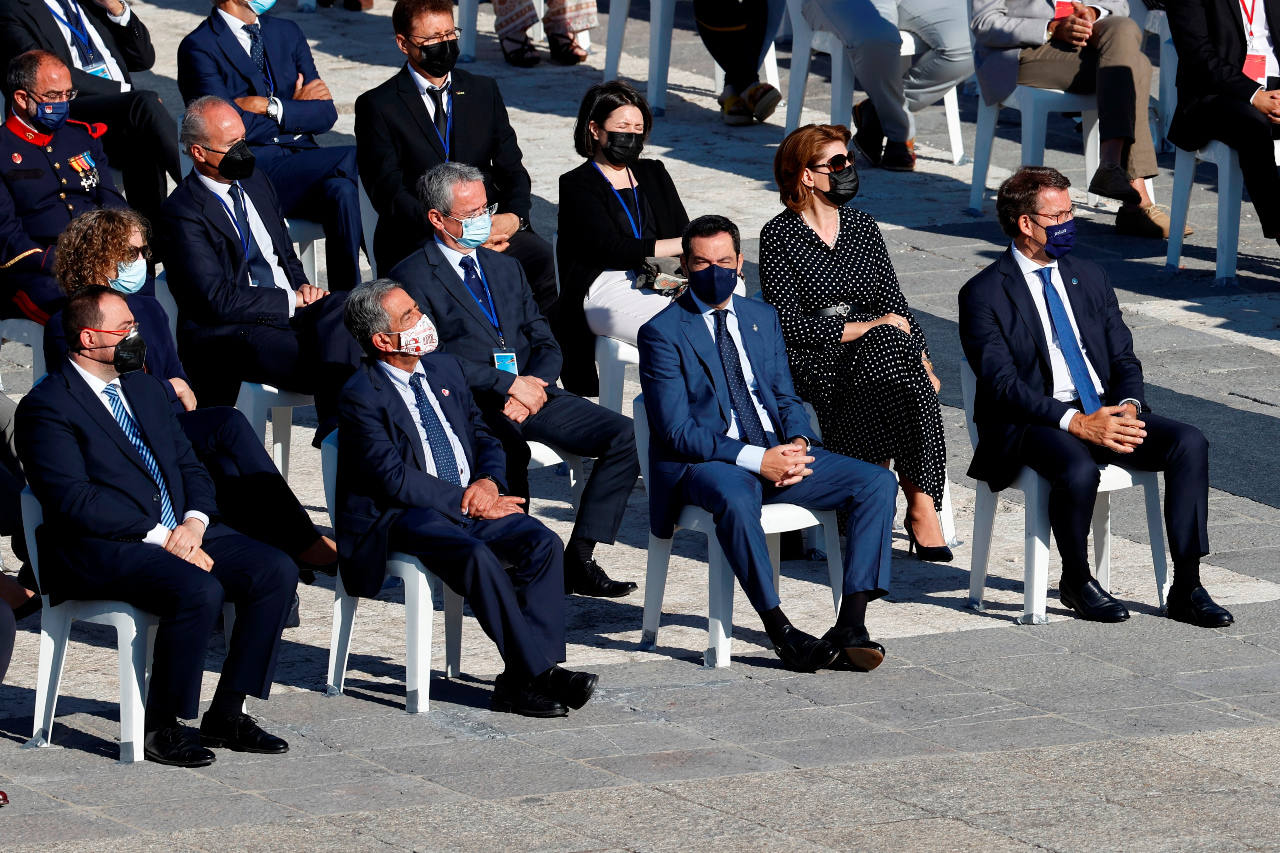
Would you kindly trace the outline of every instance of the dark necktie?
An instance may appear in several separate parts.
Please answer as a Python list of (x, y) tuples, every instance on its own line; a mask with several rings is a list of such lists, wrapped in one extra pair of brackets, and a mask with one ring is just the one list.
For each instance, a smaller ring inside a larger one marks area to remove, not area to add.
[(242, 29), (247, 33), (250, 41), (250, 58), (266, 80), (266, 64), (265, 53), (261, 35), (261, 25), (257, 23), (243, 25)]
[(444, 104), (444, 89), (427, 88), (427, 93), (433, 102), (434, 110), (433, 121), (442, 142), (448, 147), (448, 117)]
[(113, 415), (131, 444), (141, 457), (144, 464), (159, 490), (161, 506), (161, 523), (171, 530), (177, 527), (177, 520), (169, 493), (157, 462), (142, 435), (136, 422), (124, 406), (116, 386), (110, 383), (102, 392), (108, 402)]
[(461, 259), (460, 264), (464, 273), (464, 282), (478, 303), (496, 317), (496, 308), (487, 295), (483, 280), (479, 274), (474, 256), (466, 255)]
[(727, 381), (731, 405), (738, 422), (742, 440), (750, 444), (762, 447), (768, 447), (765, 431), (747, 385), (736, 345), (727, 327), (727, 309), (715, 309), (715, 336)]
[(1091, 414), (1102, 406), (1089, 372), (1085, 359), (1072, 328), (1066, 307), (1052, 281), (1050, 267), (1042, 267), (1038, 271), (1044, 285), (1044, 296), (1054, 333), (1065, 361), (1085, 414)]
[(410, 384), (413, 391), (422, 426), (425, 433), (438, 478), (447, 482), (457, 485), (461, 484), (457, 459), (442, 423), (431, 404), (424, 387), (422, 374), (414, 373), (411, 377)]
[(276, 287), (274, 275), (271, 265), (262, 253), (250, 227), (243, 190), (238, 183), (231, 183), (230, 190), (237, 224), (243, 244), (247, 246), (246, 251), (251, 286)]
[(73, 32), (72, 39), (81, 65), (86, 67), (98, 63), (98, 58), (93, 48), (89, 31), (89, 27), (80, 11), (76, 0), (58, 0), (70, 29), (80, 28), (79, 33)]

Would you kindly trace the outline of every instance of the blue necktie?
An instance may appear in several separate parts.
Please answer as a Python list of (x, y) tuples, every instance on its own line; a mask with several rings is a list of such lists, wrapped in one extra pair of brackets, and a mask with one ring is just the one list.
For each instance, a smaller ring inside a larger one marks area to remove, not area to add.
[(762, 447), (768, 447), (765, 431), (749, 392), (736, 345), (727, 328), (727, 309), (716, 309), (715, 314), (715, 337), (726, 376), (731, 404), (739, 425), (742, 440), (750, 444)]
[(413, 373), (410, 381), (421, 422), (434, 463), (437, 477), (447, 482), (457, 485), (461, 484), (457, 460), (443, 425), (430, 402), (423, 385), (423, 374)]
[(262, 253), (250, 227), (243, 190), (237, 182), (231, 184), (229, 191), (232, 198), (238, 228), (243, 241), (247, 244), (247, 259), (251, 286), (276, 287), (274, 273), (270, 264)]
[[(79, 26), (80, 33), (73, 33), (72, 40), (82, 67), (87, 67), (95, 64), (98, 60), (92, 44), (89, 27), (86, 23), (76, 0), (58, 0), (70, 29)], [(82, 34), (88, 43), (77, 36)]]
[(488, 298), (483, 281), (478, 271), (474, 257), (470, 255), (466, 255), (459, 261), (464, 273), (464, 282), (475, 298), (483, 306), (487, 306), (496, 316), (496, 309)]
[(1067, 366), (1085, 414), (1091, 414), (1101, 407), (1101, 402), (1090, 375), (1086, 362), (1071, 325), (1067, 309), (1052, 281), (1050, 267), (1042, 267), (1037, 271), (1044, 283), (1045, 300), (1054, 334)]
[(116, 386), (110, 383), (102, 392), (106, 397), (115, 418), (129, 440), (142, 459), (147, 470), (159, 489), (161, 504), (161, 523), (171, 530), (177, 527), (177, 521), (170, 496), (157, 462), (141, 434), (136, 422), (125, 408)]
[(261, 25), (257, 23), (243, 25), (242, 29), (247, 33), (250, 40), (250, 58), (266, 80), (266, 64), (264, 48), (261, 35)]

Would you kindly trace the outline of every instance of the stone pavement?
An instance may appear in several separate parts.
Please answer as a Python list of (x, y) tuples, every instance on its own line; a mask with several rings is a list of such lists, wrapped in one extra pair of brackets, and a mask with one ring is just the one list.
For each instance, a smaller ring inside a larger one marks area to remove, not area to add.
[[(1251, 207), (1244, 207), (1239, 289), (1213, 288), (1215, 197), (1209, 171), (1195, 191), (1182, 272), (1163, 268), (1163, 244), (1113, 236), (1105, 209), (1083, 209), (1078, 253), (1101, 262), (1111, 275), (1146, 368), (1152, 407), (1200, 425), (1212, 440), (1211, 545), (1205, 582), (1238, 616), (1232, 629), (1205, 632), (1158, 617), (1141, 499), (1126, 493), (1113, 498), (1113, 587), (1136, 615), (1126, 625), (1100, 626), (1071, 620), (1050, 593), (1048, 625), (1021, 628), (1021, 507), (1015, 494), (1001, 502), (984, 614), (966, 610), (970, 548), (960, 545), (955, 563), (935, 566), (909, 559), (897, 533), (894, 594), (871, 608), (870, 630), (886, 642), (890, 658), (875, 674), (795, 675), (778, 668), (755, 615), (738, 595), (732, 669), (705, 670), (705, 542), (687, 534), (676, 540), (657, 650), (638, 650), (641, 598), (570, 601), (569, 664), (602, 674), (597, 699), (565, 720), (535, 721), (487, 711), (491, 679), (502, 665), (472, 619), (464, 625), (462, 677), (433, 680), (430, 714), (404, 715), (402, 598), (398, 586), (360, 607), (344, 697), (322, 696), (332, 601), (331, 583), (301, 589), (303, 627), (287, 632), (272, 699), (250, 709), (292, 743), (285, 758), (222, 754), (215, 766), (195, 771), (116, 763), (118, 723), (114, 637), (89, 625), (73, 631), (52, 750), (19, 750), (30, 732), (39, 617), (23, 622), (8, 683), (0, 688), (0, 784), (13, 803), (0, 811), (0, 836), (6, 848), (138, 850), (449, 849), (1025, 849), (1279, 849), (1280, 645), (1280, 464), (1274, 451), (1280, 370), (1280, 305), (1275, 246), (1261, 239)], [(941, 379), (958, 535), (970, 538), (973, 496), (960, 400), (955, 291), (1004, 248), (995, 220), (966, 214), (969, 167), (951, 165), (941, 108), (920, 114), (920, 171), (910, 176), (865, 170), (859, 204), (879, 220), (907, 298), (928, 333)], [(741, 225), (754, 288), (759, 227), (780, 209), (770, 172), (783, 118), (753, 128), (725, 129), (715, 114), (710, 61), (690, 28), (689, 4), (679, 4), (667, 113), (657, 121), (649, 149), (667, 163), (690, 213), (725, 212)], [(487, 5), (482, 9), (479, 72), (498, 76), (535, 184), (534, 226), (546, 236), (555, 231), (556, 176), (576, 165), (569, 137), (579, 98), (603, 68), (604, 14), (588, 66), (515, 72), (500, 62)], [(364, 16), (333, 10), (303, 17), (285, 0), (280, 12), (304, 26), (341, 114), (331, 143), (350, 142), (354, 97), (392, 74), (401, 59), (391, 41), (386, 1)], [(135, 3), (158, 43), (158, 67), (140, 80), (177, 108), (174, 49), (208, 7), (196, 0)], [(832, 620), (824, 567), (804, 562), (784, 563), (782, 596), (801, 627), (820, 632)], [(643, 583), (647, 539), (645, 491), (638, 485), (618, 544), (600, 550), (613, 575)], [(327, 525), (309, 411), (296, 412), (290, 481), (319, 524)], [(534, 474), (534, 514), (566, 536), (572, 515), (565, 478), (545, 469)], [(1050, 160), (1080, 185), (1085, 179), (1079, 139), (1068, 120), (1055, 118), (1050, 130)], [(621, 73), (642, 83), (646, 74), (647, 7), (634, 3)], [(30, 386), (30, 351), (11, 342), (0, 349), (0, 376), (15, 396)], [(1017, 163), (1017, 126), (1000, 127), (990, 185)], [(826, 58), (816, 57), (806, 120), (826, 120)], [(971, 150), (976, 97), (961, 98), (967, 148)], [(207, 697), (223, 655), (219, 636), (211, 645)], [(1156, 194), (1168, 198), (1172, 157), (1165, 156)]]

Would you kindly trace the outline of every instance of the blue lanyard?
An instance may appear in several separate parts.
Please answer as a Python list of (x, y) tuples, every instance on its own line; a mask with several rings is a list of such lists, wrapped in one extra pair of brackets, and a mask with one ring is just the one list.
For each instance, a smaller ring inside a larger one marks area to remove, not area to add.
[(67, 27), (69, 31), (85, 49), (91, 62), (95, 57), (96, 51), (89, 36), (87, 27), (84, 22), (82, 13), (77, 2), (75, 5), (79, 27), (62, 17), (58, 12), (47, 6), (49, 10), (58, 21)]
[(494, 328), (498, 336), (500, 346), (505, 347), (505, 340), (501, 330), (498, 316), (492, 298), (487, 279), (480, 265), (478, 257), (474, 257), (475, 267), (481, 280), (484, 289), (485, 301), (483, 302), (473, 293), (470, 287), (465, 288)]
[(266, 54), (264, 44), (264, 75), (268, 86), (269, 94), (274, 96), (274, 83), (273, 76), (270, 69), (270, 62)]
[[(452, 98), (450, 86), (444, 89), (435, 91), (442, 91), (444, 94), (441, 99), (441, 108), (445, 110), (446, 116), (446, 129), (444, 137), (441, 137), (438, 128), (433, 121), (431, 125), (434, 132), (440, 140), (445, 156), (445, 161), (449, 161), (450, 147), (450, 143), (452, 132)], [(444, 105), (447, 97), (449, 106), (445, 109)], [(477, 268), (480, 266), (477, 261)]]
[[(231, 206), (219, 195), (214, 196), (224, 208), (228, 214), (242, 246), (244, 260), (248, 261), (249, 255), (248, 240), (246, 234), (242, 232), (236, 216)], [(246, 202), (246, 220), (248, 215)], [(248, 227), (247, 221), (245, 226)]]
[(628, 219), (633, 235), (637, 239), (642, 239), (643, 220), (638, 191), (631, 173), (628, 168), (628, 176), (635, 201), (635, 217), (633, 217), (630, 209), (621, 195), (597, 163), (593, 159), (592, 163), (610, 188), (622, 207)]

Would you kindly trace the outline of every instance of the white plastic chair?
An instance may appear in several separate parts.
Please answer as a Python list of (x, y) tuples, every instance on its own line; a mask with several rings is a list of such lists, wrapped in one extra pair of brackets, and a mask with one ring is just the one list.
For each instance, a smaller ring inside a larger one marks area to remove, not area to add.
[[(730, 667), (733, 605), (735, 576), (717, 540), (714, 521), (710, 513), (698, 507), (684, 506), (676, 523), (676, 531), (689, 530), (706, 536), (708, 545), (708, 647), (704, 654), (704, 666), (710, 668)], [(822, 525), (834, 608), (838, 612), (842, 596), (844, 571), (841, 556), (839, 530), (835, 512), (812, 511), (792, 504), (778, 504), (762, 506), (761, 525), (767, 535), (776, 589), (779, 581), (780, 533)], [(649, 532), (641, 649), (655, 649), (673, 539), (662, 539)], [(644, 407), (643, 394), (634, 399), (633, 414), (638, 454), (644, 483), (649, 484), (649, 425)]]
[(585, 486), (585, 470), (582, 457), (540, 442), (528, 441), (530, 455), (529, 470), (564, 465), (568, 475), (572, 502), (575, 508), (581, 508), (582, 493)]
[[(446, 678), (456, 676), (460, 669), (461, 635), (464, 598), (443, 584), (417, 557), (395, 551), (388, 556), (387, 575), (400, 578), (404, 585), (406, 638), (406, 713), (428, 713), (430, 682), (431, 647), (434, 598), (443, 589), (445, 608)], [(355, 614), (359, 598), (346, 594), (340, 572), (336, 577), (326, 695), (340, 695), (343, 689)], [(322, 443), (322, 476), (326, 502), (332, 525), (336, 526), (336, 483), (338, 459), (338, 438), (335, 430)]]
[(314, 398), (310, 395), (280, 389), (270, 385), (246, 382), (241, 382), (235, 406), (245, 417), (261, 441), (265, 442), (268, 413), (272, 426), (272, 451), (273, 461), (283, 477), (287, 480), (288, 476), (292, 423), (292, 410), (296, 407), (314, 405)]
[(297, 245), (297, 253), (307, 278), (307, 282), (318, 287), (321, 286), (317, 276), (317, 243), (325, 238), (323, 227), (320, 223), (309, 220), (294, 218), (284, 220), (288, 230), (289, 239)]
[[(647, 102), (654, 115), (664, 115), (674, 22), (675, 0), (654, 0), (650, 7), (650, 33)], [(609, 0), (609, 23), (604, 80), (609, 81), (617, 78), (627, 20), (632, 0)], [(771, 41), (763, 66), (767, 81), (776, 88), (780, 86), (776, 60), (776, 51)], [(717, 90), (723, 87), (723, 71), (717, 67), (715, 77)]]
[(360, 204), (362, 228), (362, 234), (367, 258), (373, 279), (378, 278), (378, 270), (374, 252), (374, 239), (378, 216), (365, 187), (358, 175), (357, 180)]
[(163, 271), (155, 277), (155, 297), (168, 316), (170, 332), (176, 342), (178, 322), (178, 307), (167, 282), (167, 271)]
[(32, 382), (33, 386), (47, 372), (43, 346), (44, 334), (44, 327), (36, 322), (23, 318), (0, 319), (0, 340), (10, 340), (32, 347)]
[[(1132, 471), (1116, 465), (1098, 466), (1101, 476), (1092, 521), (1094, 540), (1094, 572), (1096, 580), (1103, 589), (1110, 589), (1110, 492), (1132, 487), (1143, 488), (1159, 606), (1163, 609), (1168, 588), (1168, 574), (1158, 477), (1155, 472)], [(1011, 487), (1024, 493), (1024, 612), (1018, 621), (1023, 624), (1043, 624), (1047, 622), (1046, 611), (1050, 535), (1049, 510), (1049, 482), (1025, 466)], [(976, 481), (976, 488), (969, 607), (980, 612), (985, 611), (983, 600), (998, 495), (983, 481)], [(977, 448), (977, 429), (972, 418), (977, 379), (967, 361), (961, 360), (961, 377), (966, 423), (972, 447)]]
[(639, 350), (633, 345), (624, 341), (604, 336), (597, 336), (595, 346), (595, 360), (599, 377), (599, 401), (601, 406), (622, 414), (622, 403), (626, 370), (628, 365), (639, 365)]

